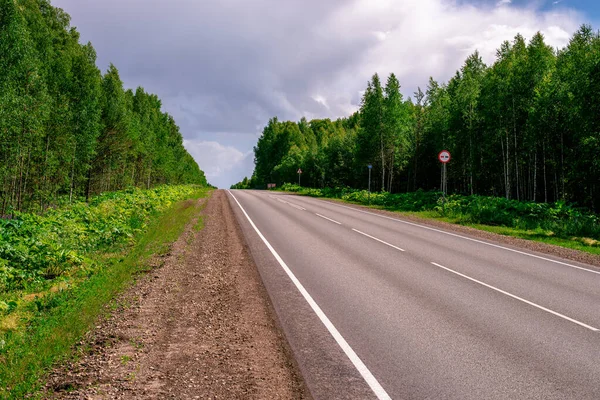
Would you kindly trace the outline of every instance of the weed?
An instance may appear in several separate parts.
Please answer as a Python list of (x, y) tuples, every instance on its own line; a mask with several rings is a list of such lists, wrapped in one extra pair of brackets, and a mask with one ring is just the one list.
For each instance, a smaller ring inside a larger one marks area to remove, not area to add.
[[(41, 385), (40, 377), (57, 361), (71, 354), (73, 347), (107, 309), (105, 305), (132, 282), (138, 273), (148, 270), (149, 259), (158, 253), (168, 251), (169, 245), (179, 237), (185, 228), (199, 213), (196, 201), (178, 201), (187, 198), (196, 199), (209, 194), (208, 190), (190, 186), (154, 188), (148, 191), (132, 190), (122, 193), (110, 193), (95, 198), (88, 204), (76, 204), (71, 208), (52, 210), (43, 216), (20, 214), (18, 219), (0, 226), (0, 349), (0, 398), (25, 398)], [(51, 279), (42, 272), (51, 265), (43, 260), (45, 254), (49, 254), (49, 259), (60, 260), (63, 269), (60, 276)]]

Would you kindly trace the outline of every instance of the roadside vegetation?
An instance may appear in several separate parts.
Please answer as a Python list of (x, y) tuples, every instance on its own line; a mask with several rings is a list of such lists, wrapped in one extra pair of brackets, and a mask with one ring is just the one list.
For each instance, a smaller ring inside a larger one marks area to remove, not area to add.
[(198, 224), (200, 210), (196, 199), (207, 195), (210, 189), (199, 186), (185, 185), (181, 186), (161, 186), (150, 190), (134, 189), (103, 194), (92, 198), (89, 203), (81, 202), (49, 210), (43, 215), (15, 212), (10, 219), (0, 219), (0, 398), (21, 398), (36, 389), (40, 378), (55, 362), (69, 355), (71, 348), (102, 314), (109, 311), (106, 306), (114, 296), (129, 285), (136, 274), (149, 269), (148, 261), (151, 256), (167, 253), (170, 244), (178, 238), (188, 223)]
[[(326, 119), (292, 121), (269, 120), (255, 148), (255, 169), (253, 175), (235, 186), (241, 188), (267, 188), (268, 183), (298, 182), (298, 169), (302, 170), (301, 185), (314, 188), (345, 187), (367, 190), (369, 173), (367, 165), (371, 164), (371, 190), (381, 192), (398, 193), (441, 190), (441, 165), (436, 156), (442, 149), (450, 150), (452, 157), (447, 167), (448, 194), (468, 196), (477, 195), (526, 202), (572, 204), (600, 212), (600, 88), (600, 33), (585, 25), (577, 30), (564, 48), (557, 49), (548, 45), (539, 33), (527, 39), (520, 35), (499, 45), (495, 61), (490, 66), (484, 63), (479, 53), (474, 52), (447, 83), (432, 78), (410, 98), (403, 97), (397, 77), (393, 74), (384, 79), (376, 74), (367, 82), (359, 111), (350, 116), (333, 121)], [(466, 206), (461, 202), (455, 208), (463, 210)], [(542, 210), (556, 208), (541, 206)]]
[(138, 272), (146, 270), (150, 256), (164, 254), (189, 222), (202, 229), (197, 199), (211, 192), (204, 173), (184, 147), (182, 135), (173, 117), (163, 111), (160, 99), (142, 88), (126, 89), (115, 66), (111, 64), (103, 75), (96, 65), (96, 53), (91, 43), (83, 44), (67, 13), (47, 0), (0, 0), (0, 398), (24, 398), (40, 384), (40, 378), (53, 364), (69, 354), (72, 347), (106, 309), (106, 305), (123, 289), (127, 287)]
[(76, 29), (70, 26), (70, 16), (62, 9), (52, 6), (49, 0), (0, 0), (0, 217), (19, 211), (42, 212), (60, 202), (68, 202), (106, 192), (122, 190), (132, 186), (148, 188), (164, 184), (207, 184), (205, 176), (183, 145), (182, 135), (173, 117), (162, 111), (161, 99), (139, 87), (133, 90), (124, 88), (117, 66), (111, 65), (103, 75), (96, 65), (96, 53), (91, 43), (83, 44)]
[(387, 192), (371, 193), (367, 191), (347, 188), (326, 188), (320, 189), (300, 187), (296, 184), (284, 184), (280, 190), (316, 197), (337, 199), (356, 204), (369, 205), (378, 208), (406, 213), (424, 218), (431, 218), (473, 227), (479, 229), (506, 235), (544, 242), (600, 255), (600, 217), (586, 209), (577, 208), (572, 205), (561, 201), (554, 203), (537, 203), (530, 201), (519, 201), (502, 198), (476, 195), (468, 196), (455, 194), (444, 198), (441, 192), (432, 191), (428, 192), (421, 191), (393, 194)]

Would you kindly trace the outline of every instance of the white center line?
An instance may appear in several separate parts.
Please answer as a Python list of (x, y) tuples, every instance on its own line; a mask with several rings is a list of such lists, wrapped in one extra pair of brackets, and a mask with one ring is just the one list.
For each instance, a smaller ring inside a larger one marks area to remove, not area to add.
[(295, 204), (291, 203), (288, 202), (289, 205), (295, 208), (300, 210), (305, 211), (306, 209), (302, 207)]
[(277, 198), (275, 199), (280, 202), (288, 205), (300, 210), (305, 211), (306, 209), (302, 207), (284, 200)]
[(386, 245), (403, 252), (405, 251), (404, 249), (400, 248), (382, 240), (377, 238), (358, 230), (353, 228), (352, 230), (360, 234), (370, 238)]
[(489, 288), (503, 294), (530, 305), (554, 315), (569, 321), (593, 331), (597, 332), (599, 329), (586, 324), (549, 309), (527, 300), (495, 287), (473, 278), (458, 272), (434, 262), (431, 262), (431, 264), (472, 281), (479, 284)]
[(256, 226), (234, 195), (228, 189), (228, 192), (235, 201), (253, 228), (272, 254), (318, 317), (355, 367), (379, 400), (391, 400), (391, 398), (371, 372), (351, 347), (308, 292), (268, 241)]
[[(558, 264), (572, 268), (600, 275), (600, 271), (581, 267), (561, 261), (544, 257), (518, 250), (491, 243), (442, 230), (419, 224), (406, 221), (396, 218), (358, 209), (354, 207), (345, 206), (328, 201), (325, 202), (333, 206), (349, 209), (357, 212), (371, 215), (409, 225), (418, 227), (447, 235), (456, 237), (474, 242), (493, 247), (542, 260)], [(326, 200), (317, 200), (321, 202)]]
[(341, 223), (332, 219), (317, 213), (314, 213), (318, 216), (325, 219), (330, 221), (339, 225), (343, 225)]

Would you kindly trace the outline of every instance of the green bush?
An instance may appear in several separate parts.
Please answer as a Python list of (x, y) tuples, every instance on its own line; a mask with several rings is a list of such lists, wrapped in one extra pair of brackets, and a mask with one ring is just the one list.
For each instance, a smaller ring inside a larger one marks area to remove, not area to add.
[(10, 219), (0, 219), (0, 291), (5, 291), (26, 288), (63, 275), (84, 264), (86, 260), (86, 253), (117, 244), (127, 244), (136, 233), (144, 229), (152, 214), (166, 209), (174, 202), (190, 196), (196, 189), (192, 186), (162, 186), (149, 190), (133, 189), (96, 196), (88, 203), (80, 202), (67, 206), (48, 210), (45, 214), (41, 215), (15, 212)]

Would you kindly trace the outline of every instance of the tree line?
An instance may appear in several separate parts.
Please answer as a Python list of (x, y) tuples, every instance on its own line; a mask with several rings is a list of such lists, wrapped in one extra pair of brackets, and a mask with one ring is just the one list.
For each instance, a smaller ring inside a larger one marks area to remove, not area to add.
[(417, 89), (413, 98), (403, 99), (397, 78), (391, 73), (384, 85), (376, 73), (368, 83), (359, 110), (347, 119), (282, 122), (275, 118), (269, 121), (255, 147), (255, 169), (252, 177), (233, 186), (240, 188), (262, 188), (268, 183), (298, 182), (297, 169), (302, 168), (302, 185), (314, 187), (345, 186), (355, 188), (367, 188), (368, 164), (373, 166), (373, 189), (391, 192), (405, 192), (419, 190), (439, 190), (441, 182), (439, 151), (446, 148), (453, 155), (448, 167), (448, 190), (453, 193), (486, 195), (540, 202), (568, 201), (600, 211), (600, 35), (585, 24), (572, 37), (565, 48), (555, 49), (545, 43), (543, 35), (537, 32), (528, 43), (520, 34), (501, 45), (491, 66), (485, 65), (477, 51), (468, 57), (462, 66), (447, 83), (440, 84), (431, 77), (425, 90)]
[(173, 118), (161, 110), (161, 102), (157, 96), (146, 92), (140, 86), (136, 91), (125, 90), (116, 67), (112, 64), (103, 76), (96, 65), (96, 52), (90, 43), (80, 45), (78, 32), (70, 24), (70, 16), (61, 9), (52, 6), (48, 0), (0, 0), (0, 216), (15, 210), (44, 210), (61, 199), (88, 196), (101, 192), (119, 190), (130, 186), (149, 187), (161, 184), (195, 183), (207, 185), (204, 174), (183, 146), (182, 136)]

